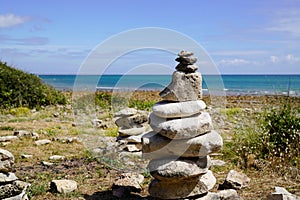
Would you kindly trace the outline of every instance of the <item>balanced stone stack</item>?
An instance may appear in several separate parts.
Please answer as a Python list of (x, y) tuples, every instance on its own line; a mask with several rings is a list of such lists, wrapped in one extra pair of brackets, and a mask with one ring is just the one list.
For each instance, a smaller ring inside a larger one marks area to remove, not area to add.
[(14, 157), (9, 151), (2, 149), (0, 149), (0, 199), (7, 200), (23, 200), (28, 199), (27, 194), (26, 196), (26, 191), (30, 184), (19, 180), (15, 174), (13, 173)]
[(131, 152), (136, 152), (141, 151), (142, 147), (141, 141), (142, 135), (146, 132), (148, 125), (148, 112), (144, 111), (137, 110), (133, 108), (127, 108), (120, 111), (115, 114), (115, 124), (119, 127), (118, 131), (119, 135), (117, 139), (120, 144), (120, 145), (124, 146), (124, 150)]
[(222, 138), (213, 128), (212, 121), (210, 115), (205, 111), (206, 105), (202, 100), (202, 78), (200, 74), (195, 71), (199, 68), (195, 65), (197, 58), (193, 57), (191, 52), (181, 51), (176, 60), (180, 63), (176, 66), (176, 70), (172, 76), (172, 82), (159, 94), (164, 100), (155, 104), (150, 115), (150, 125), (153, 131), (143, 136), (143, 157), (150, 160), (148, 167), (151, 174), (154, 178), (149, 186), (149, 192), (151, 196), (163, 199), (199, 198), (208, 194), (209, 190), (213, 188), (216, 182), (215, 177), (209, 169), (210, 165), (210, 159), (209, 154), (220, 150), (223, 144)]

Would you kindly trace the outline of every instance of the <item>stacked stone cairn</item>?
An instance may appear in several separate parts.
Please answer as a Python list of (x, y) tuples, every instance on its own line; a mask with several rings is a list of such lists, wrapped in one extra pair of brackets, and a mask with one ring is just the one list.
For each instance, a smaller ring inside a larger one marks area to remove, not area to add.
[(221, 137), (213, 128), (212, 121), (210, 115), (205, 111), (206, 105), (202, 100), (202, 76), (196, 71), (198, 68), (195, 64), (197, 60), (191, 52), (181, 51), (176, 59), (180, 63), (176, 66), (176, 70), (172, 76), (172, 82), (159, 94), (164, 100), (155, 104), (150, 115), (150, 125), (153, 131), (146, 134), (142, 137), (143, 145), (143, 157), (150, 160), (148, 167), (151, 174), (154, 178), (149, 186), (149, 192), (151, 196), (161, 199), (177, 199), (188, 198), (196, 199), (208, 198), (209, 192), (216, 183), (216, 179), (210, 169), (210, 159), (209, 154), (213, 153), (221, 149), (223, 142)]
[(148, 129), (149, 125), (148, 124), (148, 112), (134, 109), (135, 108), (125, 108), (116, 113), (114, 118), (115, 124), (119, 127), (117, 140), (120, 145), (120, 148), (126, 151), (131, 152), (139, 152), (142, 150), (142, 146), (141, 139)]
[(14, 157), (9, 151), (2, 149), (0, 149), (0, 199), (7, 200), (23, 200), (28, 199), (27, 194), (26, 196), (26, 191), (30, 184), (19, 180), (15, 174), (13, 173)]

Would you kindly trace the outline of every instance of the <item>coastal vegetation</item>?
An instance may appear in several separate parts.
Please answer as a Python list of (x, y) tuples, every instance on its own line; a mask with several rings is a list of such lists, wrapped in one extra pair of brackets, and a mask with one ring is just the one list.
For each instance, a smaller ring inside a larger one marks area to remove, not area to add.
[(7, 65), (7, 63), (0, 61), (0, 100), (1, 104), (0, 107), (4, 108), (21, 107), (38, 108), (42, 106), (60, 104), (66, 104), (66, 98), (61, 92), (56, 90), (52, 87), (46, 84), (39, 78), (35, 75), (26, 73), (20, 70)]

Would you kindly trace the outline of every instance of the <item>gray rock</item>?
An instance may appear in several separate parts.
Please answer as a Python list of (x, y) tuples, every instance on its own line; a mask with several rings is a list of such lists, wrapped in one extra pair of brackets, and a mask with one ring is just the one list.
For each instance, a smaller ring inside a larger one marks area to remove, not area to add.
[[(11, 183), (3, 185), (0, 185), (0, 199), (4, 199), (15, 198), (15, 196), (18, 196), (23, 193), (24, 194), (27, 189), (30, 185), (31, 184), (22, 181), (18, 181), (18, 180)], [(24, 196), (23, 194), (22, 196)]]
[(190, 52), (183, 50), (179, 52), (178, 55), (180, 57), (188, 57), (194, 55), (194, 53), (192, 52)]
[(206, 104), (202, 100), (198, 100), (196, 101), (176, 102), (161, 101), (155, 104), (152, 108), (153, 114), (154, 114), (159, 117), (164, 118), (170, 118), (187, 117), (199, 113), (206, 108)]
[(5, 172), (3, 173), (10, 172), (11, 172), (14, 164), (14, 156), (8, 151), (0, 148), (0, 172)]
[(189, 139), (177, 140), (172, 140), (154, 132), (150, 132), (144, 135), (142, 139), (143, 145), (143, 157), (146, 159), (151, 159), (168, 157), (172, 156), (191, 157), (202, 157), (208, 155), (217, 151), (221, 149), (223, 142), (222, 137), (214, 130), (206, 134), (197, 137)]
[(26, 193), (26, 190), (23, 190), (20, 194), (15, 196), (3, 199), (4, 200), (29, 200), (29, 198)]
[(225, 161), (221, 160), (211, 160), (211, 165), (214, 166), (223, 166), (227, 163)]
[(0, 142), (8, 142), (18, 139), (18, 137), (16, 136), (1, 136), (0, 138)]
[(221, 190), (217, 193), (221, 200), (238, 200), (240, 199), (239, 195), (238, 195), (236, 190), (232, 189), (229, 189), (225, 190)]
[(140, 112), (132, 116), (127, 117), (123, 117), (115, 118), (115, 124), (119, 127), (125, 129), (139, 127), (141, 127), (141, 125), (147, 123), (148, 121), (148, 113), (146, 112)]
[(141, 143), (140, 145), (138, 144), (127, 144), (125, 150), (130, 151), (128, 152), (132, 152), (141, 151), (142, 147)]
[(44, 161), (42, 161), (42, 165), (50, 167), (48, 166), (51, 166), (55, 164), (50, 162)]
[(167, 181), (171, 182), (173, 181), (177, 182), (181, 179), (191, 178), (192, 177), (199, 176), (199, 175), (207, 173), (210, 166), (210, 160), (209, 156), (204, 156), (206, 157), (198, 158), (191, 158), (187, 159), (183, 158), (180, 158), (176, 160), (169, 158), (171, 159), (155, 159), (150, 161), (148, 165), (148, 168), (152, 176), (158, 180), (163, 181)]
[(196, 57), (192, 57), (193, 56), (189, 57), (179, 57), (175, 59), (177, 62), (180, 62), (180, 64), (191, 65), (192, 65), (197, 62), (197, 58)]
[(197, 71), (198, 70), (198, 66), (196, 65), (188, 65), (180, 63), (180, 65), (179, 63), (176, 67), (176, 70), (179, 71), (187, 73), (193, 73)]
[(115, 113), (115, 117), (128, 117), (136, 114), (137, 112), (137, 110), (133, 108), (126, 108), (119, 111), (120, 112)]
[(26, 159), (33, 158), (33, 155), (23, 154), (22, 153), (21, 158)]
[(35, 141), (35, 143), (37, 146), (49, 144), (51, 143), (51, 141), (47, 139), (41, 139), (43, 140), (39, 140)]
[(157, 116), (152, 113), (150, 115), (150, 125), (153, 130), (158, 133), (162, 135), (171, 139), (184, 139), (196, 137), (196, 136), (204, 134), (212, 130), (213, 128), (212, 121), (210, 115), (206, 112), (202, 112), (202, 113), (189, 117), (185, 118), (175, 119), (170, 120), (163, 118), (161, 118)]
[(50, 184), (50, 189), (54, 192), (62, 193), (63, 194), (67, 194), (71, 192), (72, 192), (77, 189), (77, 182), (73, 180), (69, 180), (63, 179), (65, 180), (52, 180)]
[(145, 132), (146, 131), (146, 127), (142, 126), (141, 127), (137, 127), (128, 129), (121, 129), (121, 127), (118, 131), (121, 137), (122, 136), (132, 136), (139, 135)]
[(191, 101), (198, 100), (202, 99), (202, 78), (200, 74), (195, 72), (196, 73), (187, 73), (187, 74), (183, 72), (175, 71), (172, 76), (172, 82), (162, 91), (161, 91), (159, 95), (165, 100), (174, 101)]
[(14, 173), (8, 172), (10, 173), (0, 173), (0, 185), (4, 183), (11, 182), (12, 182), (18, 179)]
[(131, 192), (141, 192), (142, 188), (141, 187), (142, 182), (143, 184), (144, 178), (141, 174), (135, 173), (122, 173), (114, 182), (112, 188), (113, 195), (119, 198), (123, 198), (122, 197), (127, 195)]
[(79, 138), (75, 137), (56, 137), (51, 140), (53, 141), (57, 141), (63, 143), (70, 143), (77, 142), (81, 142), (81, 140)]
[(238, 172), (234, 170), (230, 170), (226, 177), (225, 181), (224, 182), (220, 187), (226, 189), (241, 189), (247, 187), (248, 187), (249, 181), (250, 183), (250, 178), (245, 175), (244, 173)]
[(65, 156), (57, 155), (52, 155), (54, 156), (50, 156), (49, 159), (52, 160), (64, 160), (65, 158)]
[(125, 136), (126, 137), (122, 136), (118, 136), (117, 141), (123, 143), (121, 142), (130, 143), (142, 143), (142, 138), (146, 133), (145, 131), (144, 133), (137, 135), (127, 136), (129, 137)]
[(31, 137), (31, 133), (29, 131), (23, 130), (18, 130), (14, 131), (14, 136), (21, 137), (19, 138), (24, 137)]
[(160, 180), (155, 179), (150, 183), (149, 188), (149, 192), (151, 196), (163, 199), (173, 199), (186, 198), (207, 193), (210, 189), (212, 189), (216, 182), (216, 178), (215, 178), (210, 170), (207, 173), (199, 177), (195, 177), (187, 179), (181, 180), (178, 182), (158, 181)]
[(275, 187), (275, 192), (271, 194), (270, 193), (267, 197), (267, 200), (300, 200), (300, 197), (299, 197), (288, 192), (285, 188), (279, 187)]

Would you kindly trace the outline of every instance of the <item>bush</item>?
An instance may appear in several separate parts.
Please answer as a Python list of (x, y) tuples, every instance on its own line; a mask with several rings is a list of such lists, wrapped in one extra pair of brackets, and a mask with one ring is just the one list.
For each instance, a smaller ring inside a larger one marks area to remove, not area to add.
[(242, 129), (237, 131), (231, 145), (231, 151), (236, 152), (236, 156), (232, 156), (233, 161), (240, 162), (246, 167), (252, 164), (249, 160), (253, 161), (253, 159), (269, 161), (271, 165), (276, 166), (283, 163), (286, 167), (291, 166), (299, 166), (300, 164), (300, 113), (299, 105), (293, 105), (287, 100), (280, 103), (278, 107), (263, 111), (262, 113), (256, 115), (254, 126), (247, 126)]
[(56, 90), (52, 87), (47, 85), (39, 78), (35, 75), (26, 73), (22, 71), (9, 66), (7, 64), (0, 61), (0, 100), (1, 104), (0, 107), (4, 108), (19, 107), (23, 107), (36, 108), (42, 106), (60, 104), (66, 104), (66, 98), (61, 92)]

